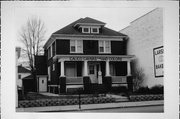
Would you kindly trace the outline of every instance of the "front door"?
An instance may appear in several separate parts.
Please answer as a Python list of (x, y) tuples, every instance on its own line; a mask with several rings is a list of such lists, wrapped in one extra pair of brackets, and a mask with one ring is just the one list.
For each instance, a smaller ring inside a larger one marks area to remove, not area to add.
[(47, 78), (45, 77), (39, 77), (39, 92), (47, 92)]
[(98, 83), (97, 78), (97, 64), (95, 63), (90, 63), (89, 66), (89, 76), (91, 80), (91, 83)]

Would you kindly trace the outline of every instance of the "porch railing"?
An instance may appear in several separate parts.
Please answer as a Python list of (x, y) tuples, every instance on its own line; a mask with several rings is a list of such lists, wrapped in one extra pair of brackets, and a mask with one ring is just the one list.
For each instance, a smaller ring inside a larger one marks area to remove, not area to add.
[(127, 83), (127, 77), (125, 76), (112, 76), (112, 83), (123, 83), (121, 84)]
[(83, 77), (66, 77), (66, 84), (83, 84)]

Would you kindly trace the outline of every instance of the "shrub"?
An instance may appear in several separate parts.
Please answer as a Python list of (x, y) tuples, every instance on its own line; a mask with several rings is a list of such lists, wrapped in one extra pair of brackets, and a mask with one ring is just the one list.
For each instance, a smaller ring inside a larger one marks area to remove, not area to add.
[(162, 85), (156, 85), (150, 88), (146, 87), (141, 87), (133, 93), (136, 94), (164, 94), (164, 89)]
[(120, 86), (116, 87), (112, 87), (111, 92), (114, 93), (127, 93), (128, 91), (127, 87), (125, 86)]
[(150, 93), (153, 94), (164, 94), (164, 87), (161, 85), (157, 85), (150, 88)]
[(149, 94), (150, 92), (148, 87), (141, 87), (133, 93), (137, 94)]

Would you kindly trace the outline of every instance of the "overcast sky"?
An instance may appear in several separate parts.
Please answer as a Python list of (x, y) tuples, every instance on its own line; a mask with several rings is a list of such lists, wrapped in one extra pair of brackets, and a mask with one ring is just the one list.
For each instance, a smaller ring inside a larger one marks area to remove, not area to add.
[[(45, 24), (46, 30), (47, 30), (45, 38), (48, 39), (52, 33), (58, 30), (71, 23), (80, 18), (90, 17), (101, 21), (106, 23), (106, 27), (110, 28), (114, 30), (118, 31), (124, 28), (130, 24), (130, 22), (147, 13), (154, 9), (155, 8), (149, 7), (151, 8), (140, 8), (142, 7), (134, 8), (130, 8), (114, 7), (116, 8), (110, 7), (103, 7), (103, 5), (99, 7), (76, 7), (70, 6), (66, 7), (58, 6), (56, 5), (55, 7), (49, 6), (38, 6), (38, 7), (33, 4), (25, 5), (22, 4), (14, 9), (14, 15), (15, 21), (14, 19), (15, 25), (15, 29), (17, 38), (15, 39), (18, 39), (18, 33), (23, 25), (27, 22), (27, 19), (32, 17), (35, 16), (42, 18), (41, 19)], [(20, 46), (19, 42), (17, 42), (17, 46)]]

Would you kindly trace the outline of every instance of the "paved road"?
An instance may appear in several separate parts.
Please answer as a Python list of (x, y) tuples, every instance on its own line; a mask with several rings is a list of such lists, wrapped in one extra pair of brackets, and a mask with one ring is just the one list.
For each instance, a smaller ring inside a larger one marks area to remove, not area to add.
[[(141, 113), (149, 113), (147, 112), (156, 113), (163, 113), (164, 107), (165, 106), (146, 106), (144, 107), (135, 107), (121, 108), (106, 109), (91, 110), (81, 110), (81, 112), (86, 112), (84, 113), (93, 112), (102, 112), (100, 113), (107, 112), (105, 113), (109, 112), (111, 113), (124, 112), (122, 113), (127, 112), (129, 113), (132, 112), (137, 113), (135, 112), (139, 113), (143, 112)], [(72, 111), (75, 112), (77, 111)]]

